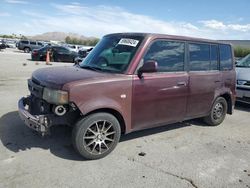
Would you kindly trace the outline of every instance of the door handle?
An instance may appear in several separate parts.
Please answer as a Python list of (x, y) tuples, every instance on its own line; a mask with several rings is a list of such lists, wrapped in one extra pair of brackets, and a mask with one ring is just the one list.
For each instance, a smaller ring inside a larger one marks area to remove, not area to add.
[(185, 82), (177, 82), (177, 86), (186, 86), (188, 84)]
[(216, 83), (222, 82), (219, 80), (215, 80), (217, 81), (213, 81)]

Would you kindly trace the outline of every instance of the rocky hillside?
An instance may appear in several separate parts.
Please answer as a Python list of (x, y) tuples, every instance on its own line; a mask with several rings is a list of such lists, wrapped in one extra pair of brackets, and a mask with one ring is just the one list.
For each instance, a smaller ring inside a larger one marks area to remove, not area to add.
[(57, 41), (64, 41), (67, 36), (69, 36), (71, 38), (77, 38), (83, 40), (91, 39), (95, 39), (95, 37), (85, 37), (85, 36), (74, 33), (57, 32), (48, 32), (46, 33), (45, 33), (33, 36), (29, 36), (28, 38), (35, 40), (39, 40), (48, 41), (52, 40)]

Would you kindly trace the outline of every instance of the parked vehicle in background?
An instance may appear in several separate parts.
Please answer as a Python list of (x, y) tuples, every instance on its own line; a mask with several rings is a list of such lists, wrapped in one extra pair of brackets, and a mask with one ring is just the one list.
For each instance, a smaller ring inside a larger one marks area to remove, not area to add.
[(3, 39), (2, 41), (1, 39), (0, 44), (0, 50), (1, 50), (6, 48), (6, 45)]
[(51, 55), (51, 61), (58, 62), (67, 62), (74, 63), (75, 58), (78, 56), (78, 53), (75, 52), (68, 49), (68, 48), (60, 46), (52, 46), (48, 45), (44, 47), (41, 47), (43, 48), (33, 50), (31, 54), (31, 59), (35, 61), (45, 61), (46, 59), (46, 54), (49, 49), (51, 49), (52, 54)]
[(75, 59), (75, 63), (77, 64), (81, 63), (84, 59), (90, 52), (93, 48), (88, 48), (90, 49), (86, 49), (82, 50), (84, 49), (78, 51), (78, 55)]
[(238, 61), (236, 66), (237, 78), (237, 88), (236, 90), (237, 96), (236, 100), (242, 102), (250, 104), (250, 54), (248, 55), (239, 61)]
[(73, 127), (72, 140), (75, 149), (84, 157), (88, 159), (98, 159), (106, 156), (116, 147), (121, 135), (138, 130), (169, 124), (195, 118), (203, 118), (208, 125), (215, 126), (221, 124), (227, 114), (232, 114), (236, 95), (235, 89), (236, 75), (234, 65), (234, 58), (231, 45), (211, 40), (157, 34), (133, 33), (120, 33), (103, 36), (103, 38), (84, 60), (80, 65), (69, 67), (56, 67), (37, 70), (32, 75), (28, 82), (30, 96), (19, 100), (19, 114), (27, 126), (43, 134), (47, 134), (51, 126), (65, 124)]
[(5, 40), (6, 46), (8, 48), (16, 48), (16, 40)]
[(235, 61), (238, 62), (243, 58), (241, 57), (235, 57)]
[(17, 48), (20, 50), (22, 50), (26, 53), (28, 53), (34, 49), (38, 49), (42, 47), (43, 45), (43, 43), (42, 42), (27, 40), (20, 40), (17, 44)]
[(76, 45), (66, 44), (65, 47), (66, 47), (72, 51), (77, 52), (78, 52), (81, 47), (80, 45)]
[(31, 55), (31, 60), (36, 61), (45, 61), (46, 59), (46, 54), (49, 48), (51, 48), (51, 46), (49, 45), (47, 45), (41, 48), (32, 50)]

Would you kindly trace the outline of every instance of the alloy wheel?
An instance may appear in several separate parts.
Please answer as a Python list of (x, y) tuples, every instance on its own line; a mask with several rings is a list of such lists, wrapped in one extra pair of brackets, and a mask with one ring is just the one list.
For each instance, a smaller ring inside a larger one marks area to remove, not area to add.
[(83, 137), (83, 144), (86, 150), (90, 153), (94, 155), (99, 155), (104, 153), (109, 150), (112, 146), (115, 140), (114, 140), (116, 132), (114, 128), (112, 123), (108, 121), (104, 120), (99, 120), (90, 125), (85, 132), (84, 136)]

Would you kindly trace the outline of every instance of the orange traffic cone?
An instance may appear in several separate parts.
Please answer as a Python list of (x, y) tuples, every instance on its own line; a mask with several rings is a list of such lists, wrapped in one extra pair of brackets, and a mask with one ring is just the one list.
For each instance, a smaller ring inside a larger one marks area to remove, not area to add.
[(46, 65), (51, 65), (50, 62), (50, 51), (48, 50), (46, 54)]

